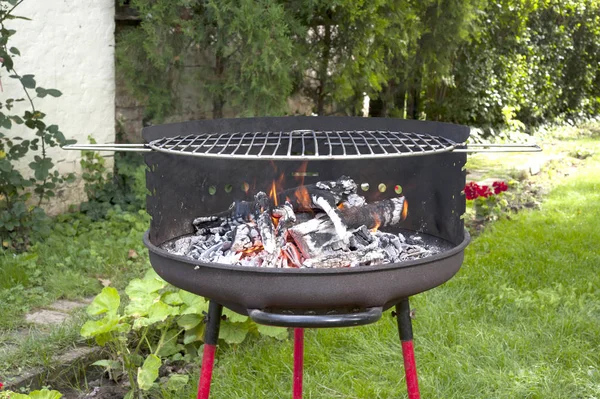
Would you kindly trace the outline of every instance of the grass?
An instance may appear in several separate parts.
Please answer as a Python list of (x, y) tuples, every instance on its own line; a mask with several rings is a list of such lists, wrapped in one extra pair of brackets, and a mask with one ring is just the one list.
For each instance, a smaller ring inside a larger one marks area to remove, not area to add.
[[(30, 252), (18, 255), (7, 253), (0, 253), (0, 312), (0, 329), (12, 329), (25, 326), (23, 315), (33, 308), (47, 305), (58, 299), (81, 299), (98, 293), (102, 287), (100, 279), (109, 280), (112, 286), (122, 287), (134, 276), (139, 275), (143, 269), (148, 267), (147, 255), (141, 239), (150, 219), (142, 210), (137, 214), (120, 212), (114, 209), (105, 220), (93, 221), (81, 214), (68, 214), (57, 217), (53, 226), (53, 231), (45, 240), (34, 245)], [(130, 249), (141, 255), (134, 259), (129, 256)]]
[[(411, 302), (418, 316), (414, 322), (416, 353), (422, 396), (430, 398), (596, 398), (600, 395), (600, 230), (597, 225), (600, 215), (600, 143), (597, 138), (586, 138), (585, 147), (596, 152), (576, 174), (562, 180), (554, 188), (539, 211), (525, 211), (508, 220), (499, 220), (476, 238), (467, 249), (465, 261), (460, 273), (445, 285), (414, 297)], [(357, 328), (307, 331), (305, 347), (305, 398), (406, 398), (401, 352), (394, 321), (388, 314), (377, 324)], [(219, 350), (211, 398), (272, 398), (289, 397), (291, 391), (292, 343), (263, 339)], [(185, 394), (178, 393), (177, 397), (195, 397), (194, 385), (190, 384)]]

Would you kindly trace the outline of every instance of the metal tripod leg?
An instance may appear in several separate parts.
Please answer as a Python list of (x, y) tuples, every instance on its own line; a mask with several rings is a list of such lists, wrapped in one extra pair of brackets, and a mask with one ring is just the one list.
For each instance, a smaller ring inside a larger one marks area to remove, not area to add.
[(396, 305), (396, 311), (398, 324), (398, 328), (401, 342), (404, 364), (408, 395), (408, 399), (420, 399), (416, 366), (414, 351), (412, 326), (409, 302), (408, 297)]
[(304, 340), (304, 328), (294, 328), (294, 354), (293, 387), (293, 399), (302, 399), (303, 368)]
[(209, 307), (207, 319), (207, 324), (204, 336), (204, 349), (198, 389), (197, 399), (208, 399), (210, 394), (210, 388), (214, 363), (216, 349), (218, 340), (221, 317), (223, 306), (211, 300), (209, 303)]

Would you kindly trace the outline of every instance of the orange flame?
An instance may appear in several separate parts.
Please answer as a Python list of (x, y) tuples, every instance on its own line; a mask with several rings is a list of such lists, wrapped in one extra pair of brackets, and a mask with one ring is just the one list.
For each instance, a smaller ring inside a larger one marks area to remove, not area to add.
[(403, 205), (403, 209), (401, 215), (402, 220), (405, 220), (407, 216), (408, 212), (408, 203), (405, 198)]
[(304, 184), (304, 179), (305, 179), (308, 162), (303, 162), (295, 174), (300, 182), (298, 189), (294, 192), (299, 208), (306, 210), (310, 210), (312, 201), (311, 201), (309, 193)]
[(257, 245), (259, 246), (254, 246), (245, 250), (241, 251), (242, 253), (242, 257), (244, 257), (252, 255), (254, 253), (256, 253), (261, 251), (265, 248), (261, 245)]
[(272, 183), (271, 188), (269, 192), (269, 197), (272, 199), (275, 206), (278, 206), (278, 200), (276, 184), (275, 180), (273, 180)]
[(294, 193), (294, 194), (298, 203), (299, 207), (308, 210), (306, 209), (311, 209), (311, 200), (308, 191), (304, 185), (301, 185)]
[(375, 226), (369, 231), (373, 232), (377, 232), (379, 227), (381, 226), (381, 222), (379, 217), (376, 215), (374, 215), (375, 222)]

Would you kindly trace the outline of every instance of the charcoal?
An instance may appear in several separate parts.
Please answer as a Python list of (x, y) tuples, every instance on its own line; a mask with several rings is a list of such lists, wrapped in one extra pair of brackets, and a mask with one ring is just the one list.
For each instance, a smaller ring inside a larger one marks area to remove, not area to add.
[(309, 268), (326, 268), (349, 267), (354, 267), (362, 265), (375, 265), (383, 263), (386, 258), (386, 252), (380, 249), (371, 249), (367, 250), (361, 250), (342, 252), (329, 253), (315, 258), (307, 259), (303, 262), (303, 266)]
[(195, 235), (183, 237), (166, 244), (162, 248), (172, 253), (202, 261), (256, 267), (283, 268), (318, 268), (351, 267), (408, 261), (430, 256), (440, 251), (436, 247), (420, 245), (424, 240), (417, 234), (406, 237), (402, 234), (390, 234), (377, 228), (397, 226), (406, 216), (406, 202), (403, 196), (367, 204), (363, 196), (358, 195), (355, 182), (350, 178), (343, 176), (338, 180), (325, 181), (280, 193), (278, 198), (287, 198), (276, 207), (264, 192), (257, 193), (252, 201), (239, 201), (232, 203), (227, 210), (216, 215), (202, 216), (193, 220)]
[(269, 197), (263, 192), (259, 192), (255, 197), (255, 215), (257, 226), (262, 242), (265, 251), (270, 254), (273, 254), (277, 248), (275, 232), (275, 227), (271, 215), (271, 207)]
[(237, 252), (249, 249), (257, 244), (260, 236), (255, 224), (246, 223), (235, 227), (233, 231), (233, 236), (231, 244), (230, 243), (231, 250)]

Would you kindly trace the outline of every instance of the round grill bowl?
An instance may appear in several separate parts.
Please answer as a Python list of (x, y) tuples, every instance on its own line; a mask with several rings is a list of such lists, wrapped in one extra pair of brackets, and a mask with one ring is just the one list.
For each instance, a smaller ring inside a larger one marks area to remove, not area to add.
[[(385, 310), (397, 303), (402, 299), (433, 288), (447, 281), (458, 272), (464, 257), (464, 249), (470, 241), (469, 233), (465, 231), (463, 241), (436, 255), (418, 260), (384, 265), (329, 269), (276, 269), (210, 264), (171, 254), (150, 242), (148, 232), (144, 237), (144, 243), (149, 249), (151, 263), (155, 271), (168, 282), (187, 291), (210, 298), (239, 313), (246, 314), (252, 309), (328, 309), (381, 307)], [(437, 238), (420, 234), (428, 242), (443, 243)]]

